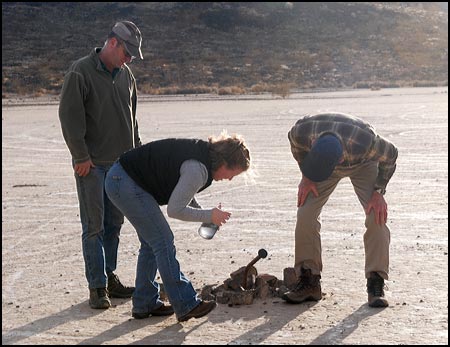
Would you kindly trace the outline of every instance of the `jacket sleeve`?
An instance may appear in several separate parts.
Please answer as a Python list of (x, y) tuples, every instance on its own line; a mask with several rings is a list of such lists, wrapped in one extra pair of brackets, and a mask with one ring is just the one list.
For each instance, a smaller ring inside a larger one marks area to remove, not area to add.
[(86, 87), (84, 82), (84, 78), (79, 72), (71, 71), (66, 74), (61, 95), (59, 109), (59, 115), (63, 136), (75, 163), (85, 162), (90, 159), (90, 157), (87, 146), (85, 142), (86, 126), (86, 119), (84, 103), (84, 97), (87, 93)]
[(385, 189), (390, 179), (394, 173), (396, 168), (396, 162), (398, 155), (398, 149), (389, 141), (378, 135), (377, 135), (374, 142), (372, 150), (373, 160), (378, 160), (378, 174), (375, 185), (375, 188), (380, 188)]
[(294, 158), (300, 166), (300, 163), (304, 158), (307, 152), (305, 146), (301, 145), (300, 140), (300, 138), (301, 134), (299, 134), (299, 130), (297, 124), (295, 124), (288, 133), (288, 140), (289, 138), (291, 152)]
[(137, 118), (136, 114), (137, 106), (137, 91), (136, 82), (133, 77), (133, 93), (132, 100), (133, 104), (132, 108), (133, 116), (133, 123), (134, 121), (133, 127), (134, 131), (133, 135), (134, 139), (134, 147), (140, 147), (142, 144), (139, 134), (139, 131)]

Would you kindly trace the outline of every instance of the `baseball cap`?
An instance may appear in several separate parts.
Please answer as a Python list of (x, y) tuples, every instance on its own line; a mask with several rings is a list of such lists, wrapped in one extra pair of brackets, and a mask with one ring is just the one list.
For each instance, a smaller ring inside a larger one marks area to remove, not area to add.
[(121, 21), (116, 23), (112, 29), (113, 33), (123, 40), (125, 48), (129, 55), (143, 59), (143, 56), (141, 50), (141, 45), (142, 39), (141, 32), (133, 22), (127, 21)]
[(321, 137), (315, 141), (311, 149), (301, 162), (300, 167), (302, 174), (312, 181), (317, 182), (323, 181), (329, 178), (334, 170), (335, 167), (341, 159), (343, 152), (342, 145), (337, 137), (333, 135), (328, 134)]

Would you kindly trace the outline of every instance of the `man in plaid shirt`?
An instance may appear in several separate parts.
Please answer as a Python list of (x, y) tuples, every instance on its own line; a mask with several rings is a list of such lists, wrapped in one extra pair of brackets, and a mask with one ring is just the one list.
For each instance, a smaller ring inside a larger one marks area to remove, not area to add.
[(384, 199), (386, 187), (396, 168), (397, 148), (390, 142), (376, 133), (372, 126), (359, 118), (339, 113), (329, 113), (302, 117), (288, 133), (292, 153), (302, 173), (302, 178), (298, 188), (298, 208), (295, 235), (295, 268), (300, 277), (297, 287), (283, 294), (283, 299), (291, 303), (299, 303), (309, 300), (319, 301), (322, 297), (320, 282), (320, 274), (322, 270), (320, 228), (320, 215), (322, 208), (342, 178), (349, 177), (360, 202), (366, 213), (366, 231), (364, 235), (365, 255), (365, 273), (367, 280), (368, 302), (371, 307), (387, 307), (388, 303), (384, 296), (384, 280), (388, 280), (390, 231), (386, 224), (387, 218), (387, 205)]

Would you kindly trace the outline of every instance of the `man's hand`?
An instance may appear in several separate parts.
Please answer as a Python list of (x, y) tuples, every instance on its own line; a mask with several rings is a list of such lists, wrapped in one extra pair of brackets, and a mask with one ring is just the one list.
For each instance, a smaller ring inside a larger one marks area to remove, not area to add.
[(91, 167), (95, 167), (95, 166), (90, 159), (88, 161), (80, 163), (75, 164), (74, 168), (75, 174), (76, 172), (79, 176), (83, 177), (88, 175)]
[(315, 182), (314, 182), (303, 176), (301, 181), (298, 187), (298, 198), (297, 207), (299, 207), (303, 205), (310, 191), (311, 192), (317, 197), (319, 196)]
[(385, 224), (387, 221), (387, 204), (385, 200), (384, 199), (383, 195), (375, 191), (374, 191), (371, 198), (368, 203), (367, 207), (365, 211), (368, 216), (372, 208), (374, 210), (375, 222), (377, 224)]

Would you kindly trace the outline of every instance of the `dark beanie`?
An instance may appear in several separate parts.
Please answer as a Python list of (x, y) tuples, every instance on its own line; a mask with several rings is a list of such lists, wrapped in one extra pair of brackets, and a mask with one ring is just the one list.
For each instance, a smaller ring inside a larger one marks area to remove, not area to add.
[(302, 174), (312, 181), (317, 182), (323, 181), (329, 178), (334, 170), (335, 167), (341, 159), (343, 152), (342, 146), (338, 138), (333, 135), (328, 134), (321, 137), (315, 141), (311, 149), (300, 164), (300, 167)]

